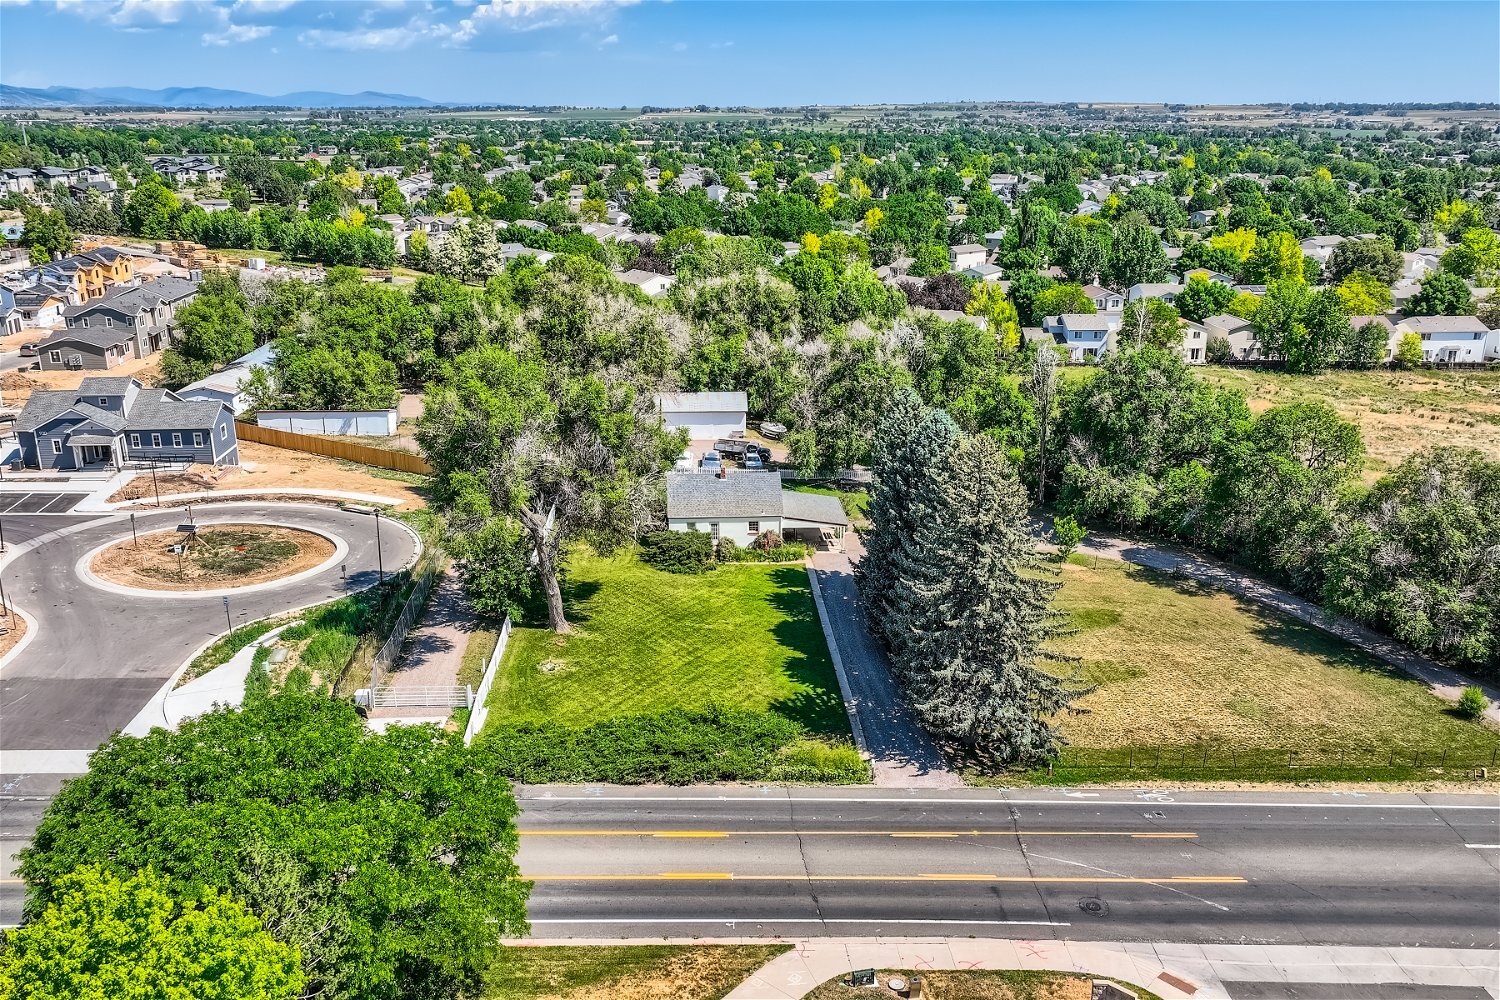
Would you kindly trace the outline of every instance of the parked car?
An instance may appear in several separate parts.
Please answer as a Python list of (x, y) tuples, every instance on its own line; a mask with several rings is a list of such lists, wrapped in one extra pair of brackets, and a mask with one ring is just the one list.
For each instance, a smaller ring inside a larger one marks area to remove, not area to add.
[(778, 440), (786, 434), (787, 429), (784, 425), (774, 422), (764, 421), (759, 424), (759, 432), (765, 437), (772, 440)]
[(24, 357), (38, 357), (38, 343), (26, 343), (21, 345), (19, 352), (19, 356)]
[(764, 468), (764, 464), (761, 460), (758, 450), (747, 450), (743, 462), (744, 468), (748, 470), (760, 470)]
[(708, 450), (703, 453), (701, 463), (701, 468), (705, 471), (717, 473), (721, 471), (723, 467), (720, 454), (714, 450)]
[(694, 455), (691, 448), (684, 449), (674, 464), (675, 469), (681, 471), (691, 471), (694, 467)]
[(755, 448), (763, 465), (771, 462), (772, 458), (772, 454), (769, 448), (761, 445), (754, 445), (751, 447)]

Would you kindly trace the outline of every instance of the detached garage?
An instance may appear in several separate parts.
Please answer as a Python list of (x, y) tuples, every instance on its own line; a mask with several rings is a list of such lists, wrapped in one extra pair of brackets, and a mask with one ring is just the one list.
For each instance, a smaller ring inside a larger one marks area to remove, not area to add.
[(747, 395), (743, 392), (699, 392), (695, 393), (666, 393), (656, 395), (657, 406), (667, 430), (687, 429), (692, 440), (727, 437), (746, 431)]

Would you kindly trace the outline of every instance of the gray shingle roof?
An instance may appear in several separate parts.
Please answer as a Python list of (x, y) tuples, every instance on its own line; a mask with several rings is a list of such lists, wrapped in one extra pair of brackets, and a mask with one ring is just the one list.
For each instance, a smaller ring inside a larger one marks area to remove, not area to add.
[(666, 474), (668, 518), (704, 519), (745, 517), (750, 518), (781, 516), (783, 505), (780, 475), (769, 472), (731, 472), (723, 479), (705, 472), (676, 472)]
[(142, 389), (131, 406), (125, 426), (131, 430), (162, 429), (194, 429), (211, 427), (225, 406), (222, 401), (201, 399), (183, 400), (164, 389)]
[(128, 315), (134, 315), (165, 302), (175, 302), (194, 294), (197, 289), (197, 284), (189, 280), (171, 276), (164, 276), (154, 281), (132, 288), (115, 287), (103, 296), (65, 310), (65, 315), (77, 316), (86, 314), (100, 308), (111, 308)]
[(838, 497), (787, 490), (782, 493), (783, 505), (783, 517), (793, 519), (837, 526), (847, 525), (848, 518)]
[(97, 347), (108, 347), (122, 343), (133, 337), (136, 332), (131, 328), (122, 326), (111, 328), (94, 326), (89, 328), (77, 328), (61, 330), (39, 343), (39, 349), (56, 348), (69, 342), (89, 345)]
[(81, 382), (77, 393), (82, 396), (96, 395), (124, 395), (135, 380), (128, 376), (94, 376), (84, 378)]
[(31, 431), (71, 409), (77, 398), (77, 393), (65, 390), (39, 390), (32, 393), (17, 419), (15, 425), (16, 431)]

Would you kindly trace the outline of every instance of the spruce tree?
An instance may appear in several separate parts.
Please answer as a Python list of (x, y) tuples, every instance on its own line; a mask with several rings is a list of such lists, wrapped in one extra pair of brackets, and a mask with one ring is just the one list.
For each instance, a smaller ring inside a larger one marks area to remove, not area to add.
[(1053, 572), (1044, 566), (1026, 529), (1028, 504), (1014, 469), (992, 437), (964, 437), (935, 464), (908, 508), (915, 516), (909, 544), (896, 548), (887, 629), (898, 671), (919, 721), (940, 741), (992, 766), (1030, 765), (1056, 754), (1059, 741), (1049, 719), (1081, 692), (1040, 665), (1065, 659), (1045, 651), (1042, 644), (1058, 631), (1061, 614), (1050, 609), (1051, 598), (1060, 585)]
[(897, 392), (877, 429), (873, 446), (872, 469), (875, 479), (869, 511), (872, 530), (864, 534), (866, 550), (855, 572), (871, 629), (891, 640), (883, 625), (893, 612), (890, 596), (903, 550), (910, 545), (916, 525), (923, 515), (912, 509), (931, 478), (933, 466), (951, 449), (961, 435), (956, 423), (943, 411), (926, 407), (910, 388)]

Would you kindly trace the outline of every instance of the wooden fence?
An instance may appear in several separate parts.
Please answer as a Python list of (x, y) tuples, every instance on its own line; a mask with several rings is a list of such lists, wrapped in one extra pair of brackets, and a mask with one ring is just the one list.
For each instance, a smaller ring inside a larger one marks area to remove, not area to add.
[(239, 438), (281, 448), (346, 460), (375, 467), (416, 474), (430, 475), (433, 471), (423, 457), (408, 452), (371, 446), (365, 444), (261, 427), (257, 424), (236, 420), (236, 431)]

